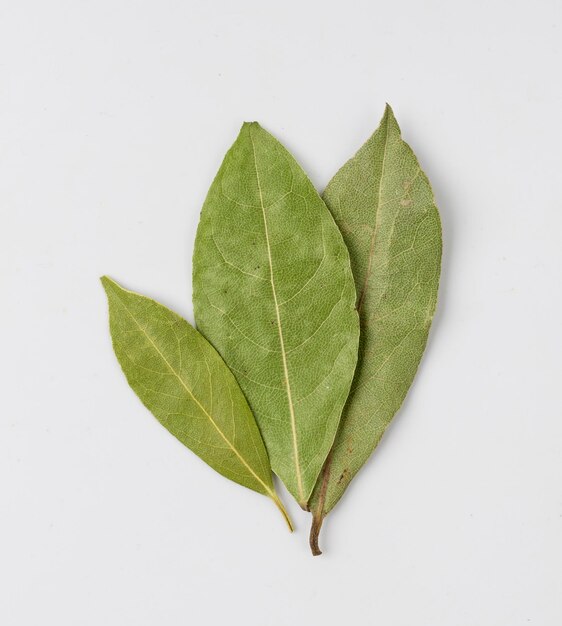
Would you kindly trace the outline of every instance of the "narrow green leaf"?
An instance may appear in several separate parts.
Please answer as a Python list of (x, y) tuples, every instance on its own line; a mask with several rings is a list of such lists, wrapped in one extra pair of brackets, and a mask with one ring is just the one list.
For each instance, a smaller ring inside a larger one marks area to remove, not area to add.
[(334, 439), (357, 359), (358, 317), (355, 308), (355, 292), (348, 252), (333, 218), (304, 172), (286, 149), (256, 123), (243, 124), (237, 140), (227, 154), (205, 201), (195, 243), (193, 284), (195, 317), (200, 331), (213, 343), (235, 374), (255, 414), (269, 453), (273, 469), (301, 505), (305, 506)]
[(111, 335), (116, 356), (131, 387), (149, 410), (175, 437), (218, 472), (231, 480), (271, 498), (280, 509), (292, 530), (291, 522), (274, 489), (268, 456), (253, 415), (234, 377), (214, 348), (190, 324), (173, 312), (153, 300), (124, 289), (106, 276), (101, 279), (108, 298)]
[(314, 517), (310, 547), (318, 553), (317, 537), (323, 518), (336, 504), (353, 478), (374, 450), (390, 422), (402, 403), (411, 384), (425, 347), (436, 304), (442, 247), (440, 219), (429, 182), (410, 147), (402, 140), (400, 130), (391, 108), (387, 106), (379, 128), (352, 159), (343, 166), (330, 182), (323, 197), (341, 230), (349, 250), (357, 289), (357, 304), (361, 325), (359, 359), (352, 387), (335, 442), (310, 502)]

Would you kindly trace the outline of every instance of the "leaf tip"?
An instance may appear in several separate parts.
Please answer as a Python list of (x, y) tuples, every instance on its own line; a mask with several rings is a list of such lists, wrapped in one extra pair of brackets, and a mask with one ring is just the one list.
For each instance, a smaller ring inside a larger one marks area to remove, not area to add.
[(106, 291), (112, 286), (116, 285), (115, 281), (112, 280), (109, 276), (105, 275), (104, 275), (100, 277), (100, 281), (102, 285)]
[(107, 275), (100, 276), (100, 281), (109, 299), (112, 292), (116, 292), (123, 291), (122, 287), (115, 281)]
[(384, 127), (391, 130), (391, 131), (400, 135), (400, 128), (395, 116), (392, 108), (389, 103), (386, 103), (384, 113), (380, 123), (380, 128)]
[(244, 141), (251, 137), (252, 131), (254, 132), (261, 127), (259, 125), (256, 121), (244, 121), (242, 124), (236, 141), (244, 140)]
[(251, 131), (258, 132), (256, 131), (261, 131), (262, 129), (261, 125), (256, 121), (245, 121), (242, 125), (240, 132), (240, 134), (247, 133), (249, 134)]
[(386, 103), (385, 104), (385, 108), (383, 116), (383, 121), (390, 120), (392, 120), (396, 121), (396, 119), (392, 108), (390, 104), (388, 102)]

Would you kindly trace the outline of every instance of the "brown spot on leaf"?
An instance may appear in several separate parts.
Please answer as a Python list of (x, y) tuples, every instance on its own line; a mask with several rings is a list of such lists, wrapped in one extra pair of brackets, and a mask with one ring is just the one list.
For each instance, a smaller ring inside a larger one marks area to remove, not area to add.
[(339, 485), (345, 479), (346, 479), (349, 474), (349, 471), (346, 467), (339, 476), (337, 484)]

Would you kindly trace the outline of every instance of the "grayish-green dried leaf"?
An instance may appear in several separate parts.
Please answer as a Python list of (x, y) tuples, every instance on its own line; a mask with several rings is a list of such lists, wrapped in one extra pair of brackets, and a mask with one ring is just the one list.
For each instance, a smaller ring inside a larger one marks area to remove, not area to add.
[(236, 380), (214, 348), (186, 321), (173, 312), (153, 300), (122, 288), (110, 278), (102, 277), (102, 282), (108, 298), (110, 317), (110, 329), (115, 353), (130, 385), (144, 404), (162, 424), (180, 441), (218, 472), (231, 480), (271, 498), (280, 509), (290, 528), (291, 523), (274, 489), (269, 459), (255, 420)]
[(333, 218), (302, 169), (284, 147), (256, 123), (244, 124), (236, 141), (227, 154), (205, 200), (196, 239), (193, 265), (194, 307), (198, 328), (213, 344), (234, 372), (255, 414), (269, 453), (273, 469), (301, 505), (306, 505), (327, 454), (332, 445), (351, 382), (356, 361), (359, 329), (355, 303), (355, 292), (348, 252)]
[(341, 231), (349, 250), (357, 289), (357, 307), (360, 315), (361, 335), (357, 369), (335, 442), (310, 503), (314, 516), (310, 547), (317, 550), (316, 540), (322, 519), (337, 503), (352, 479), (370, 456), (404, 399), (413, 379), (423, 352), (436, 305), (442, 248), (440, 219), (429, 182), (410, 147), (402, 140), (399, 127), (388, 105), (379, 128), (352, 159), (343, 166), (330, 182), (323, 196)]

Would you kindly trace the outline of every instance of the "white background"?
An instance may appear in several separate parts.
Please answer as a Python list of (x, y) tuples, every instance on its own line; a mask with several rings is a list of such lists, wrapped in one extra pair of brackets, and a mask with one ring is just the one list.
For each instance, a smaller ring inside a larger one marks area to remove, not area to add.
[[(308, 625), (455, 626), (559, 626), (562, 622), (562, 412), (561, 408), (562, 130), (562, 5), (558, 0), (414, 1), (231, 1), (0, 1), (0, 310), (2, 334), (0, 420), (0, 623), (4, 626)], [(221, 478), (172, 438), (145, 410), (126, 384), (110, 347), (105, 297), (97, 277), (105, 273), (192, 318), (190, 260), (199, 211), (213, 176), (243, 120), (258, 120), (294, 152), (319, 189), (377, 126), (386, 100), (392, 104), (403, 131), (433, 183), (444, 226), (444, 256), (439, 308), (422, 367), (405, 404), (380, 447), (324, 526), (322, 558), (311, 558), (307, 548), (308, 516), (289, 503), (298, 530), (291, 537), (270, 501)]]

